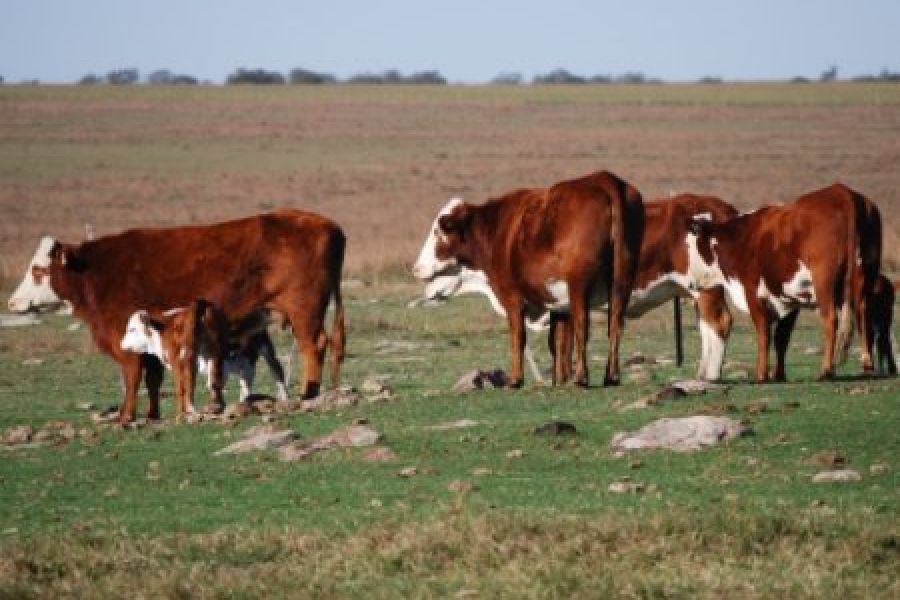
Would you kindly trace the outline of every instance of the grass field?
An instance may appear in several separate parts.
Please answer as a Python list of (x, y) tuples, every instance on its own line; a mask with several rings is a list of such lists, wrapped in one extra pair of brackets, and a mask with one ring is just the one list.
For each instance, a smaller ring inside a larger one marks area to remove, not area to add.
[[(523, 598), (883, 598), (900, 596), (900, 490), (897, 473), (900, 379), (856, 379), (857, 361), (852, 357), (836, 383), (817, 383), (819, 328), (812, 316), (801, 317), (789, 357), (788, 384), (759, 386), (747, 382), (755, 347), (746, 316), (738, 316), (725, 373), (728, 389), (629, 412), (620, 409), (676, 378), (692, 377), (698, 336), (686, 326), (688, 364), (628, 370), (622, 387), (581, 389), (529, 386), (520, 391), (451, 392), (455, 379), (472, 368), (508, 367), (507, 329), (480, 298), (459, 299), (433, 310), (405, 306), (421, 290), (404, 274), (437, 207), (454, 193), (476, 201), (516, 186), (541, 184), (605, 167), (631, 180), (649, 197), (685, 190), (719, 194), (743, 207), (784, 199), (840, 179), (875, 198), (886, 218), (885, 256), (899, 267), (900, 86), (841, 84), (550, 88), (142, 88), (0, 87), (0, 271), (9, 293), (44, 231), (79, 240), (88, 222), (102, 235), (128, 226), (210, 221), (286, 205), (307, 207), (336, 218), (348, 231), (348, 351), (344, 381), (358, 386), (368, 375), (388, 375), (392, 399), (323, 413), (286, 416), (275, 421), (309, 439), (365, 417), (397, 456), (393, 462), (368, 462), (364, 449), (334, 449), (296, 463), (281, 463), (272, 453), (212, 456), (261, 420), (251, 416), (234, 425), (173, 425), (170, 396), (163, 402), (163, 423), (132, 431), (95, 427), (81, 403), (102, 407), (119, 402), (119, 377), (112, 362), (94, 353), (88, 333), (56, 315), (31, 328), (0, 329), (0, 434), (14, 426), (66, 421), (86, 434), (68, 443), (34, 448), (0, 447), (0, 598), (116, 597)], [(612, 435), (664, 416), (728, 415), (750, 422), (756, 434), (704, 452), (615, 455), (608, 447)], [(628, 323), (623, 353), (672, 358), (669, 308)], [(814, 484), (811, 479), (836, 454), (863, 475), (859, 483)], [(579, 430), (573, 438), (534, 436), (532, 429), (552, 419), (571, 421)], [(590, 350), (593, 380), (600, 381), (605, 350), (603, 321), (596, 324)], [(646, 485), (644, 492), (614, 495), (607, 487), (624, 476)], [(437, 432), (428, 426), (467, 418), (478, 426)], [(540, 363), (549, 365), (544, 342), (532, 339)], [(397, 474), (410, 465), (419, 471), (413, 478)], [(260, 389), (272, 389), (261, 367)]]

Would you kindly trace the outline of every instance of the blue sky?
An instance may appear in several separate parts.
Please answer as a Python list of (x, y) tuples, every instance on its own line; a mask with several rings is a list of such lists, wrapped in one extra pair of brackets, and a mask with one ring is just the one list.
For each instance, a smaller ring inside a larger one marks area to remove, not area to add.
[(43, 82), (74, 82), (86, 73), (104, 74), (115, 68), (135, 67), (144, 75), (161, 68), (220, 82), (237, 67), (259, 67), (284, 72), (299, 66), (343, 76), (396, 68), (406, 73), (435, 69), (454, 82), (485, 82), (501, 72), (520, 72), (527, 78), (561, 67), (582, 75), (636, 72), (673, 81), (687, 81), (710, 75), (733, 79), (786, 79), (796, 75), (816, 77), (831, 64), (838, 65), (840, 77), (880, 72), (884, 68), (900, 72), (900, 0), (762, 0), (738, 2), (727, 0), (633, 0), (616, 2), (568, 0), (441, 1), (259, 0), (250, 3), (231, 0), (0, 0), (0, 74), (9, 82), (36, 78)]

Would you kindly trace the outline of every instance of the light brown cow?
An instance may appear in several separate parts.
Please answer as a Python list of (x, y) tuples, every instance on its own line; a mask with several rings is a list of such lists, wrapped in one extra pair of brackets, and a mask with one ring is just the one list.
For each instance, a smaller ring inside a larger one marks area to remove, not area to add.
[[(774, 337), (777, 361), (773, 377), (779, 381), (785, 380), (785, 354), (799, 308), (817, 308), (822, 321), (825, 339), (820, 378), (830, 378), (834, 375), (835, 351), (843, 346), (852, 330), (854, 312), (861, 326), (863, 370), (867, 372), (873, 370), (868, 303), (879, 271), (881, 252), (881, 222), (877, 208), (861, 194), (840, 183), (805, 195), (785, 206), (768, 206), (720, 224), (694, 219), (686, 240), (691, 258), (691, 275), (700, 289), (723, 284), (734, 305), (751, 316), (757, 332), (756, 379), (761, 382), (769, 379), (768, 356), (771, 322), (777, 321)], [(838, 332), (838, 312), (842, 326)]]
[(291, 327), (303, 356), (303, 397), (313, 397), (319, 392), (326, 349), (330, 342), (323, 323), (328, 305), (333, 300), (335, 309), (330, 346), (332, 350), (332, 383), (337, 384), (344, 348), (344, 313), (339, 290), (346, 239), (339, 225), (314, 213), (285, 209), (270, 213), (212, 225), (154, 229), (136, 229), (74, 245), (61, 243), (50, 237), (42, 239), (28, 272), (8, 303), (11, 310), (21, 312), (66, 300), (72, 304), (75, 316), (86, 322), (99, 349), (113, 358), (121, 367), (125, 384), (125, 395), (120, 418), (123, 423), (134, 419), (136, 394), (140, 378), (145, 372), (150, 401), (147, 417), (158, 418), (162, 367), (156, 359), (142, 360), (140, 355), (122, 350), (119, 343), (130, 315), (141, 308), (157, 312), (188, 304), (197, 298), (206, 298), (222, 309), (231, 322), (264, 308), (282, 313)]
[(611, 173), (599, 172), (581, 178), (562, 182), (545, 189), (522, 189), (488, 201), (481, 205), (473, 205), (454, 200), (442, 209), (428, 235), (413, 270), (418, 279), (429, 280), (458, 265), (482, 272), (508, 318), (512, 355), (510, 386), (519, 388), (523, 381), (522, 358), (525, 342), (524, 326), (526, 316), (538, 317), (548, 311), (553, 315), (571, 314), (576, 354), (575, 383), (588, 385), (586, 346), (589, 329), (588, 309), (592, 305), (610, 303), (609, 352), (604, 384), (617, 384), (619, 379), (619, 342), (638, 262), (644, 217), (641, 195), (636, 189)]

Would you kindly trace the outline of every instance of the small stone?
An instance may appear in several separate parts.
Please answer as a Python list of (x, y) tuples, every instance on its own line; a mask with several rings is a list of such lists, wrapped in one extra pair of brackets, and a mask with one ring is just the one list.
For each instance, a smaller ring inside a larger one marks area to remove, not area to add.
[(887, 464), (883, 463), (875, 463), (869, 466), (869, 470), (870, 474), (875, 476), (884, 474), (888, 472), (889, 468)]
[(482, 477), (489, 476), (493, 474), (493, 470), (489, 468), (485, 467), (478, 467), (472, 470), (472, 475), (476, 477)]
[(44, 360), (40, 358), (29, 358), (22, 361), (22, 366), (37, 366), (43, 364)]
[(396, 454), (389, 448), (382, 446), (371, 447), (363, 456), (363, 459), (369, 462), (394, 462), (397, 458)]
[(34, 435), (33, 427), (26, 425), (14, 427), (8, 430), (4, 436), (3, 443), (7, 445), (15, 445), (24, 444), (30, 442)]
[(455, 480), (448, 484), (447, 489), (452, 492), (459, 493), (466, 493), (472, 490), (473, 486), (470, 482), (459, 480)]
[(515, 459), (522, 458), (526, 454), (524, 450), (520, 449), (513, 449), (506, 453), (506, 457), (510, 459)]
[(391, 392), (386, 382), (391, 378), (386, 375), (373, 375), (364, 380), (360, 387), (361, 392), (366, 395), (376, 395), (381, 394), (384, 392)]
[(629, 493), (637, 493), (646, 491), (646, 486), (644, 483), (628, 481), (626, 477), (621, 480), (610, 483), (608, 489), (609, 492), (618, 494)]
[(744, 407), (745, 412), (751, 415), (756, 415), (764, 413), (768, 411), (768, 402), (765, 400), (761, 400), (759, 401), (750, 403)]
[(477, 426), (481, 423), (472, 419), (464, 419), (466, 418), (455, 421), (442, 423), (424, 427), (425, 429), (437, 431), (451, 430), (456, 429), (469, 428)]
[(815, 483), (835, 483), (858, 482), (862, 480), (862, 476), (858, 471), (851, 469), (840, 469), (820, 472), (815, 475), (812, 480)]
[(551, 435), (555, 436), (562, 435), (575, 435), (577, 432), (576, 427), (570, 423), (562, 421), (551, 421), (534, 429), (534, 435)]
[(91, 402), (80, 402), (76, 404), (76, 409), (80, 411), (93, 411), (97, 408), (95, 404)]
[(839, 469), (845, 466), (848, 462), (845, 456), (837, 450), (828, 450), (814, 454), (803, 461), (806, 464), (816, 466), (824, 467), (832, 470)]
[(401, 469), (397, 474), (398, 476), (404, 478), (410, 478), (415, 476), (418, 474), (418, 470), (416, 466), (411, 466)]

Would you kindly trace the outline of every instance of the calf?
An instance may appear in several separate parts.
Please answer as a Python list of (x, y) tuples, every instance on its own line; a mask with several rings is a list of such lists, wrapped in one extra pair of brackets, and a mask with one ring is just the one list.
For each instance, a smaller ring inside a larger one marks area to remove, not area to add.
[(510, 386), (522, 386), (522, 357), (525, 346), (525, 317), (536, 319), (548, 311), (554, 320), (562, 315), (571, 320), (575, 343), (576, 361), (575, 383), (588, 385), (586, 346), (589, 329), (588, 308), (605, 302), (610, 304), (608, 360), (604, 384), (617, 384), (619, 379), (619, 342), (637, 265), (644, 225), (643, 201), (637, 190), (611, 173), (599, 172), (580, 178), (562, 182), (545, 189), (522, 189), (488, 201), (481, 205), (470, 205), (454, 199), (441, 210), (427, 236), (413, 270), (415, 277), (426, 281), (459, 266), (482, 272), (508, 319), (512, 357)]
[(152, 318), (147, 311), (137, 311), (130, 318), (121, 345), (123, 350), (154, 355), (174, 372), (177, 395), (176, 413), (193, 412), (192, 404), (194, 369), (207, 375), (207, 385), (216, 406), (221, 399), (221, 389), (229, 374), (237, 374), (240, 384), (240, 401), (246, 400), (251, 394), (255, 376), (256, 364), (260, 355), (266, 360), (276, 384), (276, 397), (280, 400), (287, 400), (287, 393), (283, 370), (275, 354), (275, 348), (266, 330), (268, 320), (263, 312), (254, 313), (236, 324), (229, 326), (222, 312), (203, 300), (199, 300), (189, 307), (166, 311), (157, 318)]
[[(692, 283), (702, 289), (722, 284), (737, 308), (750, 314), (757, 332), (756, 380), (769, 380), (768, 357), (771, 323), (776, 322), (774, 338), (777, 359), (774, 380), (785, 381), (785, 354), (799, 308), (817, 308), (826, 338), (819, 378), (830, 378), (834, 375), (835, 349), (843, 347), (851, 332), (854, 312), (860, 324), (863, 370), (872, 371), (869, 300), (879, 271), (881, 251), (881, 221), (877, 208), (861, 194), (839, 183), (805, 195), (785, 206), (768, 206), (719, 224), (694, 219), (685, 240), (688, 247)], [(838, 330), (838, 312), (842, 326)]]

